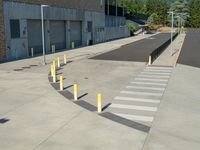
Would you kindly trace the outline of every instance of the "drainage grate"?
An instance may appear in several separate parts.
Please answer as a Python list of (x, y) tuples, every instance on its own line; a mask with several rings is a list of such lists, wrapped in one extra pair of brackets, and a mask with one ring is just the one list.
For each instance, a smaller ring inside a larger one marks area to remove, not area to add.
[(0, 124), (3, 124), (9, 121), (9, 119), (3, 118), (1, 119), (0, 120)]

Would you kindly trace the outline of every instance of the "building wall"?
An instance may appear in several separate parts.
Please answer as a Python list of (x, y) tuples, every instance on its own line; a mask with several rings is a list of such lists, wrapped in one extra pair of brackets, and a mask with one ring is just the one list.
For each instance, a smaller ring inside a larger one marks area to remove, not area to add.
[(4, 1), (0, 0), (0, 61), (2, 61), (5, 57), (5, 37), (4, 24), (3, 9), (3, 2)]
[[(4, 1), (3, 5), (4, 7), (4, 19), (5, 25), (6, 49), (7, 60), (13, 59), (17, 59), (27, 57), (30, 55), (30, 49), (28, 41), (28, 20), (36, 20), (41, 21), (41, 10), (40, 5), (36, 5), (24, 3), (12, 2)], [(54, 21), (61, 21), (65, 22), (66, 27), (66, 49), (69, 49), (71, 46), (70, 35), (71, 37), (70, 31), (71, 33), (70, 23), (78, 20), (81, 24), (81, 38), (82, 46), (87, 45), (88, 41), (93, 40), (96, 44), (95, 39), (99, 36), (92, 34), (96, 28), (105, 26), (105, 16), (104, 12), (91, 11), (87, 11), (82, 9), (74, 9), (55, 7), (44, 8), (44, 19), (46, 29), (45, 30), (45, 44), (47, 53), (51, 53), (51, 34), (50, 36), (51, 31), (50, 24)], [(11, 38), (10, 23), (10, 19), (16, 19), (20, 21), (20, 38)], [(88, 21), (92, 21), (92, 32), (90, 33), (87, 32), (87, 25)]]
[(59, 7), (68, 8), (79, 9), (91, 11), (95, 11), (100, 12), (104, 11), (103, 7), (101, 7), (100, 2), (100, 0), (8, 0), (10, 1), (26, 3), (33, 4), (37, 4), (39, 5), (44, 4), (49, 5), (53, 7)]
[[(50, 23), (58, 21), (63, 22), (65, 26), (65, 38), (66, 49), (70, 49), (72, 44), (72, 35), (73, 37), (72, 30), (77, 31), (70, 25), (75, 22), (79, 22), (81, 26), (80, 34), (81, 36), (81, 46), (87, 46), (92, 40), (92, 44), (100, 43), (109, 40), (121, 38), (129, 36), (129, 32), (125, 26), (121, 26), (122, 22), (126, 19), (123, 17), (106, 17), (104, 11), (105, 9), (104, 0), (33, 0), (0, 0), (0, 61), (4, 59), (8, 60), (24, 58), (30, 56), (30, 41), (35, 38), (30, 38), (30, 28), (28, 28), (30, 22), (38, 21), (41, 26), (41, 4), (46, 4), (51, 6), (49, 7), (44, 7), (45, 41), (46, 53), (51, 53), (52, 47), (52, 39), (56, 41), (55, 37), (52, 37), (51, 33), (57, 33), (55, 27), (53, 31), (51, 28), (52, 24)], [(14, 19), (19, 20), (20, 24), (20, 37), (16, 38), (11, 38), (10, 24), (10, 20)], [(88, 22), (92, 22), (92, 27), (91, 31), (88, 30)], [(42, 32), (37, 29), (38, 33), (36, 37), (42, 37), (38, 32)], [(106, 26), (113, 22), (115, 23), (114, 28), (112, 25)], [(99, 5), (101, 1), (103, 5)], [(62, 39), (59, 41), (63, 41)]]

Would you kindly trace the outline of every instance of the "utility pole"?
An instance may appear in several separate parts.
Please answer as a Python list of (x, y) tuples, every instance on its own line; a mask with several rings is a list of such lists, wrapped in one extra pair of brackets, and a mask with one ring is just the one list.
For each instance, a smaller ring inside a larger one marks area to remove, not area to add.
[(173, 40), (174, 26), (174, 12), (172, 10), (171, 12), (167, 12), (172, 15), (171, 28), (171, 55), (173, 55)]
[(44, 7), (50, 7), (47, 5), (41, 5), (41, 17), (42, 31), (42, 41), (43, 55), (43, 64), (46, 65), (46, 57), (45, 54), (46, 56), (45, 51), (45, 39), (44, 26)]

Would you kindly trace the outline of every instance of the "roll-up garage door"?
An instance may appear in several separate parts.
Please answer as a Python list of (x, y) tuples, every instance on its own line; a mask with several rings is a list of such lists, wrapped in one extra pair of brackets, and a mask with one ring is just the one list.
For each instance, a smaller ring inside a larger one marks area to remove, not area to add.
[(51, 45), (55, 45), (56, 46), (56, 50), (58, 50), (65, 49), (66, 47), (66, 33), (65, 22), (63, 21), (50, 21), (50, 33)]
[(42, 53), (42, 36), (41, 21), (39, 20), (29, 20), (27, 21), (28, 37), (28, 42), (29, 54), (30, 57), (31, 53), (31, 48), (34, 48), (34, 54)]
[(82, 44), (82, 35), (81, 31), (82, 33), (81, 26), (81, 22), (79, 21), (71, 21), (71, 26), (70, 24), (71, 31), (70, 32), (70, 36), (71, 40), (70, 38), (71, 43), (74, 42), (76, 47), (79, 46), (83, 45)]

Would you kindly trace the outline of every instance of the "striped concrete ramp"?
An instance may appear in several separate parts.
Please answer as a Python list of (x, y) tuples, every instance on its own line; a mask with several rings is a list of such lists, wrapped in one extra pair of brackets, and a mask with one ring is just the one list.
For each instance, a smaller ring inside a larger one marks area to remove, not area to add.
[(164, 67), (152, 66), (148, 66), (133, 80), (114, 98), (113, 102), (110, 106), (107, 111), (116, 115), (122, 118), (123, 118), (142, 124), (146, 125), (150, 127), (154, 119), (155, 114), (158, 110), (158, 108), (165, 90), (171, 75), (172, 71), (172, 67)]

